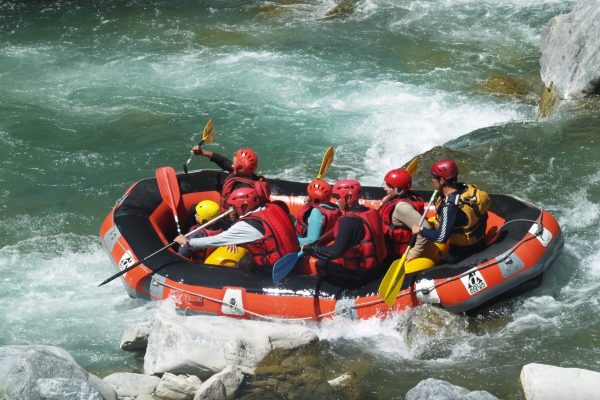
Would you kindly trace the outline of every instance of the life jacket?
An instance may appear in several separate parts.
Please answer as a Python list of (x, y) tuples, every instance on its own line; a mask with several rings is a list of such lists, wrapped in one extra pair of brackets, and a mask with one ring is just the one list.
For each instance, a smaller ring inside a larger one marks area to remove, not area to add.
[(260, 205), (268, 203), (271, 190), (270, 185), (266, 179), (255, 175), (251, 177), (244, 177), (230, 173), (224, 180), (221, 192), (221, 207), (224, 209), (228, 209), (227, 200), (232, 191), (240, 187), (253, 187), (257, 193)]
[[(449, 238), (449, 244), (456, 246), (469, 246), (479, 242), (485, 238), (486, 225), (488, 217), (487, 212), (491, 207), (491, 200), (488, 193), (471, 184), (464, 184), (459, 197), (457, 205), (461, 214)], [(439, 197), (436, 201), (436, 208), (438, 212), (438, 221), (441, 208), (443, 205), (443, 200)]]
[(378, 212), (373, 209), (369, 209), (361, 212), (347, 211), (337, 222), (334, 229), (334, 236), (337, 237), (340, 221), (346, 217), (359, 219), (364, 225), (365, 235), (360, 243), (351, 247), (343, 254), (341, 258), (332, 261), (343, 265), (347, 269), (351, 270), (370, 271), (380, 264), (386, 256), (386, 250), (382, 224)]
[[(193, 261), (198, 261), (203, 262), (215, 249), (211, 247), (201, 248), (203, 249), (192, 250), (191, 257)], [(194, 237), (203, 237), (214, 236), (223, 232), (223, 229), (213, 229), (203, 228), (198, 231), (202, 236), (194, 234)], [(201, 225), (197, 224), (190, 228), (190, 232), (198, 228)]]
[(411, 227), (404, 225), (394, 225), (392, 221), (392, 216), (396, 206), (400, 202), (405, 202), (411, 205), (418, 213), (422, 215), (424, 211), (424, 203), (423, 199), (415, 194), (410, 193), (408, 197), (395, 197), (386, 199), (381, 205), (378, 211), (380, 217), (382, 221), (383, 231), (385, 237), (388, 254), (392, 254), (398, 256), (402, 256), (408, 245), (412, 237)]
[(299, 237), (306, 237), (308, 230), (308, 218), (313, 208), (316, 208), (320, 211), (324, 218), (321, 231), (322, 234), (329, 232), (334, 228), (338, 219), (341, 215), (341, 211), (336, 205), (329, 203), (316, 204), (311, 202), (304, 205), (297, 215), (295, 224), (296, 232)]
[(262, 223), (265, 230), (265, 234), (262, 238), (246, 244), (244, 246), (250, 253), (259, 267), (271, 267), (283, 256), (293, 252), (298, 252), (300, 248), (299, 244), (294, 228), (288, 215), (282, 208), (272, 203), (266, 203), (263, 208), (240, 217), (240, 221), (247, 220), (256, 220)]

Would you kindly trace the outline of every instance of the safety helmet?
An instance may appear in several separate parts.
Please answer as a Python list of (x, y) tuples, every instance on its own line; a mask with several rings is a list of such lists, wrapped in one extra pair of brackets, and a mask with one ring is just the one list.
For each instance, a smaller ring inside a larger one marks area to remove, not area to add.
[(447, 159), (442, 159), (444, 160), (439, 160), (434, 163), (431, 168), (430, 172), (433, 177), (443, 178), (449, 180), (456, 179), (458, 175), (458, 168), (456, 164), (453, 160)]
[(360, 183), (355, 180), (345, 179), (347, 180), (341, 180), (335, 183), (332, 192), (334, 197), (338, 198), (338, 203), (341, 208), (345, 209), (350, 206), (358, 202), (362, 192)]
[(249, 174), (253, 174), (257, 170), (258, 164), (258, 158), (255, 152), (248, 148), (243, 148), (238, 150), (234, 154), (234, 160), (232, 166), (234, 170), (240, 173)]
[(402, 168), (398, 168), (389, 171), (384, 178), (385, 183), (389, 186), (393, 188), (401, 190), (406, 191), (410, 190), (412, 183), (412, 175)]
[(196, 218), (198, 223), (202, 224), (213, 219), (220, 214), (220, 206), (216, 202), (209, 200), (203, 200), (198, 203), (195, 208), (196, 214)]
[(332, 189), (330, 184), (325, 181), (321, 179), (315, 179), (310, 182), (307, 188), (307, 192), (312, 201), (319, 203), (325, 203), (330, 201), (332, 196)]
[(249, 211), (257, 207), (259, 204), (258, 196), (255, 189), (250, 187), (243, 187), (234, 190), (228, 197), (227, 204), (233, 206), (238, 214), (244, 214)]

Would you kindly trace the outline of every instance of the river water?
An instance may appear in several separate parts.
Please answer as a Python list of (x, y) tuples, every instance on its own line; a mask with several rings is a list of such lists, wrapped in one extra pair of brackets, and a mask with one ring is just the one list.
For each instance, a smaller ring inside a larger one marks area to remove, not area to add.
[[(229, 156), (239, 146), (251, 146), (260, 156), (260, 172), (267, 176), (307, 181), (316, 173), (325, 148), (333, 144), (337, 154), (328, 178), (354, 177), (369, 185), (380, 185), (385, 171), (437, 146), (433, 153), (454, 156), (460, 163), (464, 180), (480, 184), (491, 192), (514, 194), (543, 206), (559, 220), (565, 235), (565, 248), (538, 288), (477, 316), (463, 317), (422, 309), (385, 321), (330, 321), (316, 326), (329, 354), (342, 363), (366, 362), (370, 365), (363, 383), (372, 398), (400, 398), (421, 380), (431, 376), (508, 399), (520, 399), (518, 378), (522, 365), (533, 362), (600, 370), (599, 348), (600, 225), (600, 107), (597, 99), (563, 105), (546, 120), (537, 120), (540, 30), (553, 16), (570, 11), (576, 2), (528, 0), (453, 0), (437, 1), (359, 0), (351, 13), (327, 20), (322, 17), (336, 3), (326, 0), (251, 2), (224, 0), (116, 1), (4, 1), (0, 3), (0, 344), (52, 344), (69, 350), (83, 367), (101, 376), (117, 371), (140, 371), (140, 358), (118, 349), (121, 334), (130, 323), (148, 320), (160, 305), (128, 298), (119, 282), (97, 288), (97, 284), (114, 272), (97, 236), (101, 221), (129, 184), (168, 164), (180, 169), (208, 118), (214, 119), (218, 140), (208, 148)], [(496, 76), (513, 78), (525, 87), (517, 96), (500, 96), (485, 89), (485, 82)], [(191, 168), (212, 167), (205, 159), (193, 159)], [(416, 186), (428, 184), (424, 165)]]

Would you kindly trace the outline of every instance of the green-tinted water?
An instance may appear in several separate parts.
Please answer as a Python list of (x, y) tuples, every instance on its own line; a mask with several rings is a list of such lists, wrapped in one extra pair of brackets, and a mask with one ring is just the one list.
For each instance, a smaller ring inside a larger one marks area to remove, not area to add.
[[(565, 233), (566, 247), (539, 289), (466, 323), (445, 317), (456, 328), (443, 330), (443, 338), (423, 335), (419, 344), (406, 343), (406, 316), (396, 321), (332, 322), (318, 328), (328, 351), (345, 366), (365, 359), (370, 367), (363, 381), (373, 398), (399, 398), (422, 379), (431, 376), (506, 398), (518, 398), (518, 376), (523, 363), (540, 362), (598, 370), (598, 281), (600, 266), (598, 260), (600, 108), (596, 99), (562, 107), (546, 121), (537, 121), (536, 103), (539, 86), (539, 32), (550, 17), (570, 10), (574, 2), (536, 1), (357, 1), (353, 15), (322, 20), (333, 1), (263, 3), (183, 1), (45, 1), (0, 3), (0, 322), (0, 344), (42, 343), (59, 345), (72, 352), (83, 366), (98, 374), (139, 368), (136, 358), (117, 349), (120, 336), (129, 323), (149, 319), (158, 305), (130, 300), (118, 284), (95, 287), (113, 271), (97, 237), (101, 220), (130, 183), (153, 174), (157, 166), (183, 164), (205, 121), (214, 119), (218, 137), (211, 149), (229, 155), (241, 145), (254, 147), (260, 157), (260, 171), (267, 176), (306, 180), (315, 174), (325, 147), (335, 145), (336, 159), (329, 178), (356, 177), (366, 184), (379, 185), (386, 170), (403, 164), (413, 156), (443, 144), (463, 165), (463, 177), (495, 192), (515, 194), (542, 205), (557, 217)], [(496, 95), (485, 90), (486, 84), (495, 75), (520, 81), (525, 88), (516, 96)], [(205, 160), (193, 159), (192, 167), (210, 167)], [(429, 184), (422, 173), (416, 186)]]

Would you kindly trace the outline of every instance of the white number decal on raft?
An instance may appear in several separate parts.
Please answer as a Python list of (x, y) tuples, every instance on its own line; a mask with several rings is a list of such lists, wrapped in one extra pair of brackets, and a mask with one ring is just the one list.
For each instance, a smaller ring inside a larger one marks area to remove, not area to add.
[(244, 314), (244, 307), (242, 297), (242, 293), (240, 289), (233, 289), (230, 288), (226, 289), (221, 310), (222, 314), (232, 315), (236, 315), (240, 316)]
[(127, 250), (122, 256), (119, 262), (119, 269), (122, 270), (128, 267), (134, 263), (134, 260), (129, 250)]
[[(536, 239), (544, 246), (542, 247), (547, 247), (553, 237), (551, 232), (546, 229), (542, 226), (542, 229), (541, 233), (536, 236)], [(529, 231), (532, 235), (536, 235), (537, 231), (538, 233), (539, 225), (537, 224), (533, 224), (529, 230)]]
[(470, 272), (466, 275), (461, 277), (461, 280), (470, 295), (472, 295), (486, 288), (487, 284), (484, 279), (481, 273), (477, 270)]

